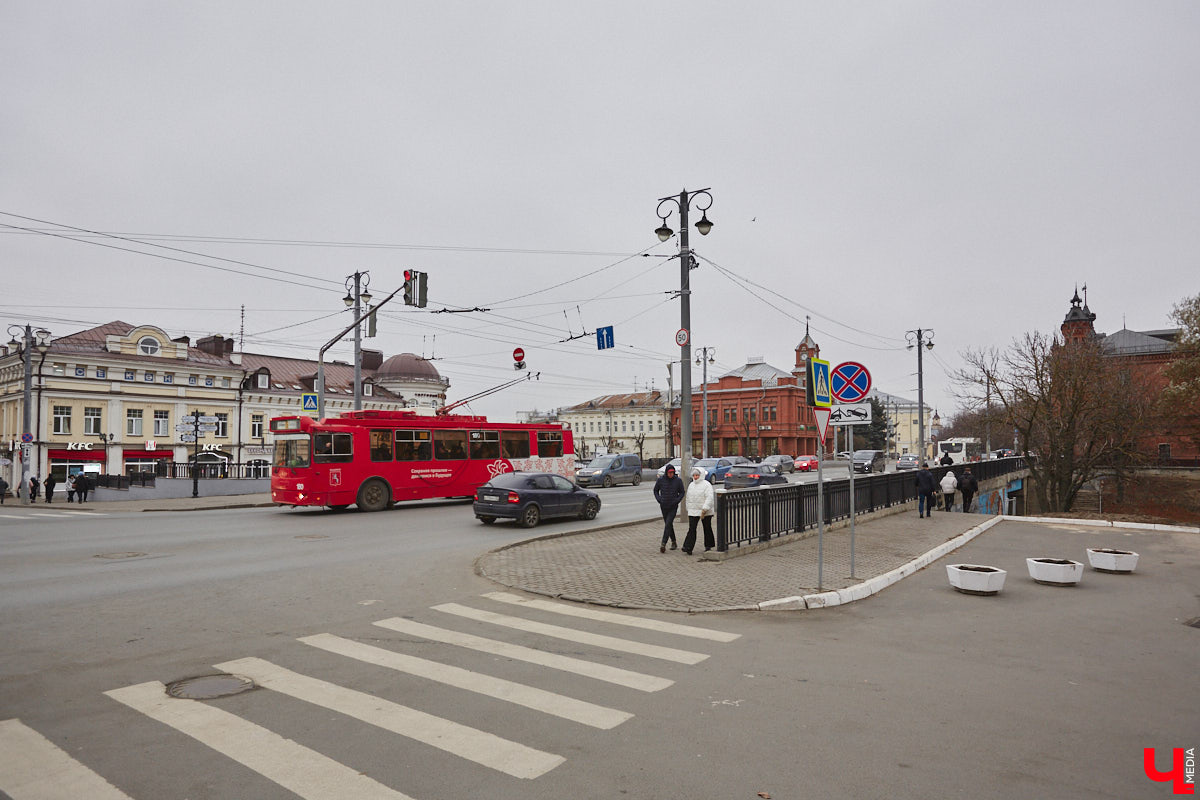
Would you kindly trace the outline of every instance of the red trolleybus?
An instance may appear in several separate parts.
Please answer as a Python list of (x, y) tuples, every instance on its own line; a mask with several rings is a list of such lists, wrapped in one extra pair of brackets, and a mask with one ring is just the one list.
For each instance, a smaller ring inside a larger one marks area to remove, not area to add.
[(574, 479), (573, 441), (570, 431), (559, 425), (492, 423), (482, 416), (424, 416), (406, 411), (371, 411), (353, 411), (318, 421), (306, 416), (272, 418), (274, 441), (271, 484), (273, 502), (280, 505), (345, 508), (353, 504), (366, 511), (379, 511), (401, 500), (473, 496), (477, 488), (499, 473), (514, 471), (552, 472)]

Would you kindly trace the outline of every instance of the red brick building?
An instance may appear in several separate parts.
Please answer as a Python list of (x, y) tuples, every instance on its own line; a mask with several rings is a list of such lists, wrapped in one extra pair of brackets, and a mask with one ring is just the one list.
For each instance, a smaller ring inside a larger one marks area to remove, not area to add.
[[(742, 367), (708, 382), (707, 388), (709, 456), (740, 455), (752, 457), (782, 453), (790, 455), (816, 454), (818, 436), (816, 423), (811, 408), (807, 407), (805, 382), (808, 359), (819, 356), (819, 347), (807, 332), (795, 351), (795, 365), (790, 373), (769, 365), (761, 358), (751, 358)], [(704, 386), (692, 389), (693, 429), (693, 454), (698, 458), (702, 455)], [(674, 409), (672, 419), (672, 438), (678, 450), (681, 411)]]
[[(1124, 328), (1112, 334), (1096, 333), (1094, 326), (1096, 315), (1087, 306), (1085, 285), (1085, 297), (1082, 301), (1077, 290), (1071, 300), (1071, 307), (1065, 317), (1060, 329), (1065, 342), (1093, 339), (1098, 340), (1107, 356), (1116, 360), (1144, 387), (1147, 394), (1157, 398), (1169, 383), (1163, 371), (1175, 356), (1175, 343), (1180, 331), (1176, 329), (1134, 331)], [(1195, 443), (1184, 433), (1167, 424), (1163, 424), (1151, 428), (1141, 440), (1138, 449), (1145, 455), (1159, 461), (1168, 461), (1172, 459), (1197, 459), (1200, 453)]]

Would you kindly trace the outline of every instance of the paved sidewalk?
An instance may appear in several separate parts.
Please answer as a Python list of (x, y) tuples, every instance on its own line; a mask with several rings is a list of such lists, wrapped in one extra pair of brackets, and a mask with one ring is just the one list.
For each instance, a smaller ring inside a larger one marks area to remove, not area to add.
[[(996, 517), (973, 514), (938, 512), (922, 520), (914, 509), (856, 523), (854, 577), (850, 573), (850, 534), (848, 526), (824, 532), (822, 586), (818, 587), (818, 537), (814, 531), (783, 545), (721, 561), (707, 561), (678, 551), (657, 552), (663, 524), (658, 521), (578, 534), (535, 539), (485, 554), (475, 562), (479, 574), (509, 587), (564, 599), (623, 607), (678, 611), (759, 610), (787, 597), (793, 601), (775, 604), (785, 608), (804, 608), (803, 596), (852, 587), (895, 571), (979, 526), (998, 521)], [(686, 526), (676, 524), (677, 539), (682, 542)], [(831, 605), (841, 601), (828, 599), (808, 602)]]
[(2, 509), (21, 509), (50, 511), (115, 512), (170, 511), (191, 511), (262, 507), (273, 505), (269, 492), (260, 494), (177, 498), (150, 500), (89, 501), (85, 503), (67, 503), (64, 496), (61, 500), (56, 496), (54, 503), (48, 504), (41, 501), (23, 507), (18, 499), (8, 497)]

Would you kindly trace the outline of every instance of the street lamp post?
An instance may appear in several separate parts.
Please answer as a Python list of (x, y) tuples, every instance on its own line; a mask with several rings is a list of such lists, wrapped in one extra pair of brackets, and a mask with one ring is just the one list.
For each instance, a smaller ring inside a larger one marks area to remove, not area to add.
[[(33, 450), (32, 446), (33, 438), (31, 405), (32, 397), (32, 351), (34, 347), (44, 355), (49, 348), (50, 332), (42, 329), (36, 330), (36, 337), (31, 325), (27, 324), (23, 327), (16, 325), (10, 325), (7, 332), (13, 337), (9, 344), (9, 349), (19, 349), (23, 355), (24, 367), (22, 446), (21, 458), (22, 468), (22, 475), (18, 491), (23, 506), (30, 503), (29, 489), (30, 463)], [(23, 334), (23, 341), (17, 341), (16, 333)]]
[(918, 329), (911, 331), (906, 331), (906, 337), (909, 342), (908, 349), (916, 348), (918, 359), (918, 452), (922, 467), (926, 460), (924, 421), (923, 380), (923, 349), (932, 349), (934, 332), (932, 329)]
[[(369, 273), (356, 271), (353, 275), (346, 278), (347, 295), (343, 299), (346, 306), (353, 308), (355, 321), (354, 330), (354, 373), (353, 402), (355, 410), (362, 410), (361, 366), (362, 361), (361, 340), (361, 326), (358, 322), (362, 315), (362, 303), (369, 304), (372, 297), (367, 288), (370, 281)], [(351, 292), (351, 282), (354, 286)]]
[(712, 355), (715, 351), (714, 347), (699, 348), (699, 354), (696, 360), (696, 365), (702, 365), (702, 448), (702, 458), (708, 459), (709, 455), (709, 419), (707, 397), (707, 364), (716, 362)]
[[(695, 226), (700, 235), (708, 235), (713, 225), (706, 216), (707, 209), (711, 207), (712, 198), (708, 188), (689, 192), (685, 189), (677, 196), (660, 198), (656, 211), (662, 223), (655, 231), (661, 241), (667, 241), (674, 233), (667, 225), (667, 220), (671, 212), (670, 205), (674, 203), (680, 215), (681, 327), (681, 336), (678, 341), (681, 349), (681, 439), (680, 447), (681, 467), (680, 474), (688, 481), (692, 456), (691, 348), (690, 303), (690, 271), (693, 261), (689, 244), (689, 232), (688, 213), (690, 204), (698, 198), (697, 209), (702, 211), (702, 218)], [(708, 204), (700, 205), (705, 199)]]

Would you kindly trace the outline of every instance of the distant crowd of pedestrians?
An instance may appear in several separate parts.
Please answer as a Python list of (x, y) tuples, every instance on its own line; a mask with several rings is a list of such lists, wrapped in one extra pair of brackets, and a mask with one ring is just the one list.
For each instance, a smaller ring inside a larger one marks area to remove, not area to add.
[[(55, 491), (59, 484), (57, 478), (52, 474), (46, 478), (44, 483), (39, 480), (38, 476), (30, 476), (27, 486), (18, 488), (16, 493), (19, 498), (23, 487), (28, 493), (29, 502), (36, 503), (43, 492), (45, 502), (49, 504), (53, 502)], [(95, 488), (95, 480), (82, 473), (67, 475), (65, 486), (67, 497), (67, 502), (87, 502), (89, 493)], [(0, 506), (4, 503), (10, 486), (4, 478), (0, 477)]]

